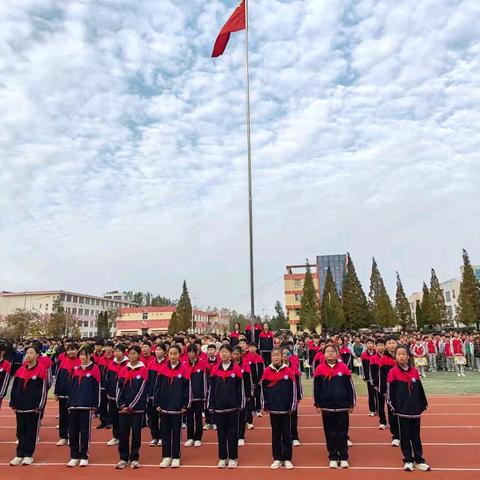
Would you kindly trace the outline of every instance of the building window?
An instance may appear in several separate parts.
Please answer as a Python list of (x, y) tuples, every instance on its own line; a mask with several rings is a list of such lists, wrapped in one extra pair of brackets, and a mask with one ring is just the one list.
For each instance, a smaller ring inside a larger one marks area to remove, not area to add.
[(66, 308), (66, 313), (70, 314), (71, 312), (71, 308), (69, 307)]
[(300, 302), (302, 297), (302, 294), (298, 294), (298, 293), (294, 295), (295, 301)]
[(65, 294), (61, 294), (60, 296), (60, 300), (63, 301), (65, 301)]
[(303, 287), (303, 283), (302, 279), (295, 279), (293, 283), (295, 289), (296, 288), (301, 288)]
[(90, 314), (93, 318), (95, 316), (95, 312), (92, 308), (92, 310), (90, 310)]
[(78, 297), (76, 296), (72, 296), (72, 303), (77, 303), (78, 299)]
[(85, 299), (85, 303), (89, 305), (90, 304), (90, 300), (91, 299), (87, 298)]
[(451, 298), (450, 293), (448, 290), (446, 293), (445, 291), (445, 296), (446, 302), (450, 303), (451, 302)]
[(78, 312), (79, 315), (83, 315), (83, 309), (79, 309)]
[(142, 317), (143, 320), (147, 320), (148, 318), (148, 312), (143, 312)]
[(452, 296), (454, 300), (456, 298), (455, 293), (454, 289), (453, 291), (452, 289)]
[(72, 308), (72, 314), (75, 315), (77, 314), (77, 308)]
[(67, 295), (66, 297), (66, 301), (69, 302), (71, 302), (72, 298), (72, 297), (71, 295)]

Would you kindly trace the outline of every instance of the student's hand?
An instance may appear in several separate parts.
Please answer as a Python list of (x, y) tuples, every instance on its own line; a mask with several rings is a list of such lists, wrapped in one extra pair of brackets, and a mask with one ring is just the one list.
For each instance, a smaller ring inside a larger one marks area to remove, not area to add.
[(120, 412), (123, 413), (127, 413), (128, 411), (128, 407), (125, 406), (121, 408)]
[(348, 413), (352, 413), (353, 411), (353, 407), (348, 409)]
[(55, 396), (55, 401), (58, 402), (59, 400), (59, 398), (56, 394)]
[(155, 409), (159, 412), (161, 412), (161, 408), (159, 407), (158, 407)]
[(320, 407), (316, 407), (316, 409), (317, 413), (321, 413), (321, 408)]
[(186, 413), (187, 409), (187, 407), (186, 409), (185, 407), (181, 409), (181, 413), (183, 414)]

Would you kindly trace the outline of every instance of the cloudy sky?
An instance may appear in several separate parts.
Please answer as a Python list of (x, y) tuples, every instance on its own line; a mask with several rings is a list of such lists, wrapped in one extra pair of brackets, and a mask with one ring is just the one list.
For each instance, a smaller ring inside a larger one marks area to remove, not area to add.
[[(223, 58), (209, 58), (216, 34), (238, 2), (234, 0), (4, 0), (0, 1), (0, 290), (61, 289), (100, 294), (109, 289), (146, 290), (177, 298), (184, 277), (198, 306), (230, 306), (248, 312), (249, 296), (243, 57), (243, 34), (234, 34)], [(401, 273), (407, 293), (418, 290), (434, 265), (441, 280), (457, 276), (462, 246), (468, 249), (473, 262), (480, 264), (480, 1), (469, 0), (250, 0), (251, 28), (251, 69), (257, 310), (269, 313), (276, 299), (283, 300), (283, 266), (322, 254), (350, 252), (367, 290), (371, 256), (375, 255), (388, 287), (393, 294), (395, 269)]]

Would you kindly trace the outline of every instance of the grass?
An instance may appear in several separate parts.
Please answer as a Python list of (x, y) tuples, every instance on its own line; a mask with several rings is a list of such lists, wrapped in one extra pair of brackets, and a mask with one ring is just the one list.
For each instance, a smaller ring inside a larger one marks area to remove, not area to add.
[[(451, 372), (427, 373), (427, 377), (422, 379), (422, 382), (427, 395), (469, 395), (480, 394), (480, 373), (467, 371), (465, 378), (456, 376), (456, 374)], [(312, 397), (313, 380), (302, 377), (302, 384), (305, 397)], [(366, 395), (367, 391), (366, 384), (355, 374), (353, 375), (358, 395)]]

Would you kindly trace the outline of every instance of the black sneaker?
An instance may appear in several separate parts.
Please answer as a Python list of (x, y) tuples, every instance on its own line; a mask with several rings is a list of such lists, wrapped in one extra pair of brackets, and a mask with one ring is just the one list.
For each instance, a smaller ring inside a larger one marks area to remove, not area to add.
[(105, 428), (106, 429), (112, 429), (112, 425), (111, 424), (105, 425), (104, 429)]

